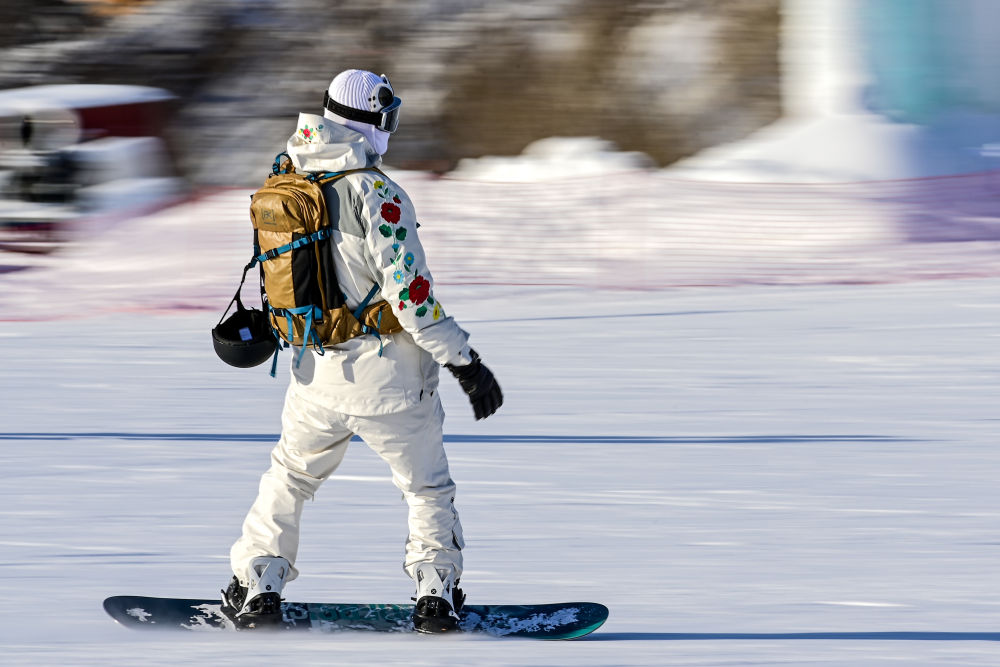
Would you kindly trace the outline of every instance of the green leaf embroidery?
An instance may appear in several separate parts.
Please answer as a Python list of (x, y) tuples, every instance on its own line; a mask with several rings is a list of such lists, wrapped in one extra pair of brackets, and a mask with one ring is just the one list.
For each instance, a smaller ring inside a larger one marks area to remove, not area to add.
[(406, 238), (406, 228), (401, 227), (396, 230), (395, 234), (395, 238), (401, 241)]
[(425, 306), (421, 306), (416, 310), (415, 314), (419, 317), (423, 317), (427, 313), (427, 309)]
[(389, 225), (383, 224), (378, 227), (379, 232), (385, 237), (388, 238), (392, 236), (392, 230)]
[(404, 289), (400, 291), (399, 296), (400, 300), (403, 301), (408, 301), (410, 298), (409, 294), (409, 290), (408, 288), (404, 288)]
[(434, 301), (433, 297), (428, 297), (428, 302), (430, 305), (434, 305), (435, 301)]

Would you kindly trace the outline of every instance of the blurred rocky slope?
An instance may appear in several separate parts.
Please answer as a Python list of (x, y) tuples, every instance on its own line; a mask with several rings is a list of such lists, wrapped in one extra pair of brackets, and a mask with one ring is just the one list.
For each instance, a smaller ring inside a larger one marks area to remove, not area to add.
[(167, 136), (184, 175), (206, 184), (255, 185), (292, 130), (298, 111), (318, 112), (323, 90), (335, 72), (354, 66), (388, 73), (404, 102), (403, 126), (393, 140), (387, 162), (395, 166), (446, 171), (462, 157), (517, 154), (532, 140), (550, 136), (601, 136), (628, 150), (644, 151), (663, 166), (708, 146), (742, 137), (779, 115), (779, 0), (551, 0), (544, 2), (525, 0), (163, 0), (34, 0), (26, 13), (23, 0), (0, 0), (0, 88), (56, 83), (118, 83), (160, 86), (179, 97)]

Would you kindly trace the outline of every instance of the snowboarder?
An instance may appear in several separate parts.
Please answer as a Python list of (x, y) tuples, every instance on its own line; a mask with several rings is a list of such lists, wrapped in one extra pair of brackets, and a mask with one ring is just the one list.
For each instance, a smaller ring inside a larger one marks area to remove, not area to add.
[(437, 389), (439, 366), (444, 365), (456, 378), (472, 403), (476, 419), (486, 418), (499, 408), (504, 398), (493, 375), (467, 343), (468, 335), (443, 309), (433, 292), (433, 283), (418, 236), (415, 210), (406, 193), (377, 168), (398, 125), (400, 102), (386, 76), (353, 69), (339, 73), (328, 87), (322, 115), (300, 113), (296, 130), (287, 143), (287, 152), (298, 172), (353, 172), (322, 187), (333, 231), (333, 258), (339, 285), (350, 308), (360, 305), (375, 284), (378, 298), (390, 303), (404, 331), (381, 336), (365, 335), (319, 351), (306, 347), (301, 359), (296, 349), (283, 410), (281, 438), (271, 453), (271, 466), (261, 479), (259, 493), (243, 523), (242, 535), (231, 548), (232, 581), (223, 593), (223, 610), (240, 626), (257, 626), (280, 621), (280, 596), (284, 585), (298, 575), (295, 565), (302, 505), (339, 466), (352, 436), (357, 435), (391, 466), (393, 483), (402, 491), (409, 508), (404, 570), (416, 583), (414, 625), (421, 632), (441, 632), (455, 629), (464, 596), (458, 587), (463, 567), (463, 532), (454, 503), (455, 491), (443, 445), (443, 412)]

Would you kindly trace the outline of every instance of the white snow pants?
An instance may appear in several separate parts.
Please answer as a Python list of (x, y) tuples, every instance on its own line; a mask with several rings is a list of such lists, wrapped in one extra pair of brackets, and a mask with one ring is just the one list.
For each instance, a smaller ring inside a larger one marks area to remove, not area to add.
[(357, 434), (391, 467), (393, 482), (401, 491), (409, 507), (408, 521), (409, 535), (405, 552), (404, 569), (413, 579), (416, 565), (430, 563), (454, 572), (455, 580), (461, 577), (463, 538), (461, 525), (454, 505), (455, 485), (451, 478), (443, 445), (444, 412), (436, 392), (412, 408), (390, 415), (361, 417), (337, 413), (288, 393), (282, 416), (282, 435), (271, 455), (271, 467), (261, 478), (258, 495), (243, 524), (242, 535), (231, 548), (231, 565), (236, 576), (246, 585), (250, 561), (259, 556), (283, 557), (292, 565), (289, 581), (298, 575), (295, 564), (299, 541), (299, 524), (304, 501), (312, 498), (319, 487), (336, 469), (343, 459), (351, 437)]

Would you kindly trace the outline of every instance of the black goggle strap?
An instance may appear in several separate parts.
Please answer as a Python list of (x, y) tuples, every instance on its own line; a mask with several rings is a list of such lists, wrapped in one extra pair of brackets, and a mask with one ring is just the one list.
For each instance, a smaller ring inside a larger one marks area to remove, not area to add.
[(398, 111), (402, 100), (394, 97), (392, 102), (380, 111), (374, 112), (359, 110), (339, 103), (330, 97), (329, 91), (325, 91), (323, 104), (324, 108), (341, 117), (373, 125), (380, 129), (391, 132), (395, 129), (389, 119)]

